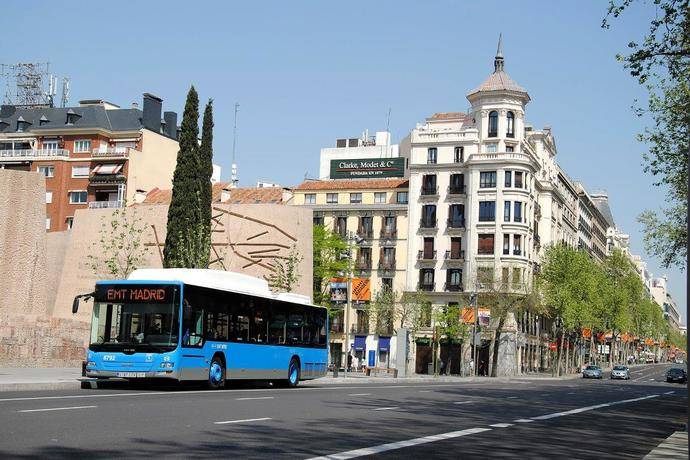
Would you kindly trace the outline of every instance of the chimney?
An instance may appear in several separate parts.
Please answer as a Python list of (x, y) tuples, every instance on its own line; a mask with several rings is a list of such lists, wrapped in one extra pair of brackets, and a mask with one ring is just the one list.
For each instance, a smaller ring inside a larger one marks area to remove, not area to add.
[(165, 128), (165, 134), (169, 137), (173, 139), (177, 139), (177, 116), (176, 112), (167, 111), (164, 112)]
[(162, 99), (149, 93), (143, 93), (143, 112), (142, 123), (144, 127), (158, 133), (160, 132), (162, 107)]

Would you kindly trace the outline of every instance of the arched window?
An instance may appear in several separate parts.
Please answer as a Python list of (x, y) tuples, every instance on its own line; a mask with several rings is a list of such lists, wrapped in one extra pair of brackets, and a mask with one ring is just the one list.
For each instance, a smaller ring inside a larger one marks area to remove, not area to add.
[(496, 111), (492, 111), (489, 113), (488, 136), (489, 137), (497, 137), (498, 131), (498, 112)]
[(514, 114), (512, 111), (508, 111), (510, 112), (507, 112), (507, 129), (506, 136), (509, 137), (513, 138), (514, 136)]

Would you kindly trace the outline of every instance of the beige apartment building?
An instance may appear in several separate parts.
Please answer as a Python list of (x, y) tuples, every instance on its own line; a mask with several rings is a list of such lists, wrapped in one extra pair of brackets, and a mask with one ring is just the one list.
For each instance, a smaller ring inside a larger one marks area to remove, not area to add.
[(333, 309), (341, 309), (342, 313), (333, 315), (331, 319), (331, 363), (343, 365), (346, 359), (354, 366), (364, 365), (365, 361), (371, 364), (371, 350), (375, 351), (375, 366), (380, 367), (389, 367), (394, 359), (395, 339), (391, 334), (375, 334), (369, 320), (369, 304), (382, 289), (389, 289), (401, 294), (405, 287), (405, 268), (407, 264), (407, 219), (408, 181), (404, 178), (383, 178), (379, 179), (347, 179), (307, 180), (293, 189), (292, 205), (312, 208), (314, 225), (323, 225), (337, 233), (352, 246), (352, 307), (348, 311), (346, 294), (342, 292), (347, 282), (347, 273), (340, 279), (333, 280), (331, 292)]

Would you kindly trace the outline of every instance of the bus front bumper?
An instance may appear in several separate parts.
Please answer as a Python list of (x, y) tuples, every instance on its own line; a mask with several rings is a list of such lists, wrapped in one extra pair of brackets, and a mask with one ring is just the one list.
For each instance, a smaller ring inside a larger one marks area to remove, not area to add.
[(161, 370), (140, 372), (138, 371), (118, 371), (110, 370), (106, 371), (86, 368), (86, 377), (93, 378), (113, 378), (136, 379), (162, 379), (160, 378), (167, 379), (180, 380), (180, 373), (176, 370)]

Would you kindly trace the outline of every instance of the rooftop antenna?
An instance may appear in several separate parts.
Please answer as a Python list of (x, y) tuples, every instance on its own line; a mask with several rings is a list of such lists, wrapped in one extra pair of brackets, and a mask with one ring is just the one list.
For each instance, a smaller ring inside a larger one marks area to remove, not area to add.
[(392, 108), (390, 106), (389, 108), (387, 118), (386, 131), (389, 132), (390, 132), (390, 120)]
[(62, 88), (61, 107), (64, 107), (63, 108), (67, 106), (70, 94), (70, 83), (69, 78), (65, 77), (63, 77), (62, 82)]
[(236, 158), (236, 149), (237, 127), (237, 119), (239, 108), (239, 103), (235, 103), (234, 107), (235, 109), (234, 119), (233, 136), (232, 158), (231, 173), (231, 188), (237, 188), (238, 184), (238, 180)]

